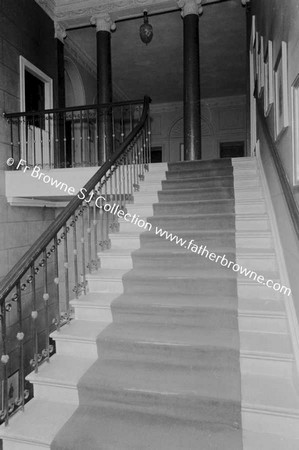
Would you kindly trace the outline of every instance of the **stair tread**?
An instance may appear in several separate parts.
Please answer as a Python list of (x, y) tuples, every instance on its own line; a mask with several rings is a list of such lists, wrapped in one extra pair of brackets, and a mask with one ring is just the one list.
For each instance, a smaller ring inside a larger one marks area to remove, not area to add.
[[(116, 404), (101, 402), (101, 407), (97, 416), (93, 413), (94, 407), (90, 405), (85, 405), (80, 408), (81, 417), (85, 418), (82, 427), (82, 420), (78, 414), (75, 419), (80, 434), (71, 440), (71, 448), (76, 450), (83, 449), (88, 440), (90, 447), (97, 450), (169, 450), (198, 449), (199, 441), (202, 449), (215, 448), (220, 448), (223, 441), (231, 443), (230, 449), (240, 448), (239, 429), (234, 433), (230, 427), (222, 426), (220, 431), (212, 435), (195, 420), (150, 413), (131, 408), (122, 409)], [(67, 447), (68, 440), (66, 436), (62, 436), (60, 441)]]
[(172, 295), (168, 294), (158, 294), (160, 295), (145, 294), (139, 295), (121, 294), (116, 300), (117, 306), (122, 306), (123, 303), (126, 306), (148, 307), (163, 308), (193, 308), (222, 309), (235, 310), (235, 303), (236, 301), (234, 297), (226, 297), (221, 295), (213, 297), (209, 297), (202, 295), (182, 295), (176, 294)]
[(56, 340), (63, 339), (69, 339), (90, 342), (90, 341), (95, 342), (98, 335), (107, 327), (107, 323), (103, 322), (97, 322), (81, 320), (72, 320), (69, 325), (65, 325), (61, 328), (59, 332), (57, 330), (50, 335)]
[(209, 398), (219, 401), (237, 402), (240, 396), (239, 387), (235, 380), (233, 371), (239, 372), (237, 368), (233, 369), (226, 366), (223, 368), (220, 366), (212, 371), (207, 367), (205, 371), (203, 367), (199, 369), (191, 366), (174, 365), (159, 363), (104, 359), (102, 366), (98, 365), (98, 378), (94, 379), (94, 374), (87, 373), (85, 381), (89, 389), (106, 390), (115, 390), (140, 393), (156, 395), (169, 398), (186, 397), (193, 401), (195, 397)]
[(83, 358), (72, 356), (54, 354), (51, 358), (49, 364), (45, 363), (40, 366), (38, 373), (33, 372), (26, 377), (31, 383), (53, 384), (57, 384), (69, 387), (76, 387), (80, 379), (94, 362), (96, 360), (89, 358)]
[(199, 348), (204, 346), (212, 348), (215, 347), (232, 349), (234, 350), (238, 348), (239, 340), (237, 333), (232, 333), (232, 330), (223, 328), (213, 329), (204, 329), (194, 326), (187, 326), (171, 325), (140, 323), (119, 323), (117, 324), (111, 324), (101, 336), (106, 340), (145, 343), (156, 345), (190, 346)]
[(78, 406), (61, 402), (61, 403), (44, 400), (33, 399), (27, 404), (25, 413), (20, 413), (11, 417), (9, 427), (0, 427), (0, 437), (7, 439), (23, 440), (37, 444), (50, 445), (53, 439), (63, 425), (72, 415)]
[(98, 255), (99, 258), (105, 258), (114, 256), (115, 257), (124, 257), (131, 256), (132, 250), (128, 248), (123, 248), (115, 249), (112, 247), (111, 249), (107, 250), (104, 252), (99, 252)]
[(117, 293), (104, 293), (98, 292), (100, 293), (89, 293), (76, 299), (71, 300), (70, 303), (72, 306), (81, 307), (91, 306), (95, 308), (98, 307), (98, 308), (109, 307), (110, 309), (111, 302), (119, 296), (119, 294)]
[(299, 420), (299, 396), (294, 386), (292, 381), (285, 378), (270, 375), (268, 376), (259, 374), (259, 375), (244, 373), (242, 375), (242, 404), (247, 406), (252, 405), (253, 409), (255, 406), (259, 409), (263, 408), (272, 411), (275, 409), (280, 410), (285, 410), (297, 414)]
[(184, 273), (181, 269), (181, 267), (176, 267), (164, 269), (162, 274), (160, 268), (154, 267), (144, 269), (140, 268), (132, 269), (126, 273), (124, 277), (127, 279), (131, 279), (133, 278), (137, 279), (160, 280), (161, 278), (170, 280), (174, 278), (178, 280), (198, 279), (196, 280), (205, 279), (205, 280), (212, 279), (220, 279), (218, 280), (236, 279), (236, 274), (231, 270), (223, 270), (223, 266), (215, 264), (215, 269), (201, 269), (200, 271), (196, 268), (188, 268)]
[(127, 272), (128, 272), (128, 269), (100, 269), (95, 272), (90, 274), (86, 274), (86, 279), (89, 280), (96, 280), (100, 279), (107, 280), (121, 280), (123, 275)]

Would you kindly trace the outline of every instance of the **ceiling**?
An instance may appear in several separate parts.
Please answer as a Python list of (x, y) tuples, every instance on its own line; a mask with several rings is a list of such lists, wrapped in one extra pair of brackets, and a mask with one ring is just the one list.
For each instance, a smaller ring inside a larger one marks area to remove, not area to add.
[[(150, 16), (149, 21), (152, 25), (154, 30), (154, 36), (152, 42), (147, 46), (140, 41), (139, 34), (139, 28), (142, 22), (141, 18), (116, 22), (117, 30), (111, 34), (112, 46), (112, 65), (113, 81), (130, 99), (141, 98), (146, 94), (150, 95), (154, 103), (174, 102), (183, 100), (183, 22), (179, 10), (162, 14)], [(211, 4), (206, 6), (203, 14), (199, 19), (200, 41), (200, 62), (201, 94), (203, 98), (217, 97), (246, 94), (246, 11), (240, 4), (240, 0), (229, 0), (222, 3)], [(96, 35), (94, 26), (76, 29), (68, 30), (67, 34), (92, 60), (96, 61)]]

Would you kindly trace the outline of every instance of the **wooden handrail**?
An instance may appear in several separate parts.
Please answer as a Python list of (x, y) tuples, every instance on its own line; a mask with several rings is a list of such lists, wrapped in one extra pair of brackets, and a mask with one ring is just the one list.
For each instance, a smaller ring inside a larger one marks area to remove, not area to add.
[(268, 125), (265, 118), (264, 119), (263, 109), (259, 101), (257, 101), (257, 107), (258, 113), (263, 130), (265, 136), (270, 149), (277, 172), (279, 177), (283, 192), (289, 211), (296, 234), (299, 240), (299, 210), (290, 185), (288, 178), (280, 158), (278, 150), (269, 130)]
[[(52, 224), (48, 227), (10, 271), (0, 284), (0, 304), (2, 305), (6, 297), (16, 285), (17, 281), (24, 275), (47, 246), (74, 213), (83, 201), (76, 195), (58, 216)], [(150, 97), (145, 96), (143, 102), (143, 111), (139, 122), (126, 138), (120, 146), (119, 150), (114, 153), (109, 160), (107, 160), (84, 186), (86, 197), (92, 190), (101, 180), (111, 168), (119, 159), (123, 155), (125, 151), (142, 129), (146, 121), (149, 109), (149, 105), (151, 101)]]
[(99, 109), (103, 109), (111, 107), (118, 107), (142, 104), (144, 100), (143, 99), (139, 100), (127, 101), (110, 103), (96, 104), (87, 105), (71, 107), (61, 108), (48, 109), (37, 111), (22, 112), (8, 113), (3, 112), (3, 117), (7, 119), (12, 119), (22, 117), (31, 117), (35, 115), (39, 116), (52, 114), (68, 112), (81, 111), (95, 109), (95, 110)]

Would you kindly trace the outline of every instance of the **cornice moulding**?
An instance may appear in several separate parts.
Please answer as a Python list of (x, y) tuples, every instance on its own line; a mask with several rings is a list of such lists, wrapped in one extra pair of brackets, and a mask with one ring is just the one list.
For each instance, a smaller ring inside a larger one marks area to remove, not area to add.
[(46, 13), (54, 22), (56, 19), (56, 1), (54, 0), (35, 0), (35, 1)]

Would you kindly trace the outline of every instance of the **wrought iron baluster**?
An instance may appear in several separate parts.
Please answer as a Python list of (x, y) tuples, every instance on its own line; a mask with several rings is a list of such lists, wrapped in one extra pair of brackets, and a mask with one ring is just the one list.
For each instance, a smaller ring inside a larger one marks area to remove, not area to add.
[(86, 294), (86, 271), (85, 252), (85, 233), (84, 228), (85, 230), (84, 223), (84, 211), (83, 207), (82, 207), (79, 214), (81, 215), (81, 242), (82, 262), (82, 274), (83, 290), (85, 296)]
[(80, 146), (81, 162), (81, 166), (85, 167), (84, 166), (84, 155), (83, 138), (83, 114), (81, 109), (80, 111)]
[(63, 228), (63, 233), (61, 237), (63, 238), (64, 244), (64, 265), (65, 285), (66, 306), (66, 315), (67, 323), (69, 323), (70, 319), (70, 306), (69, 301), (70, 303), (69, 284), (69, 271), (68, 250), (68, 238), (67, 240), (68, 227), (66, 224)]
[(75, 167), (76, 165), (75, 148), (75, 130), (74, 125), (75, 127), (74, 118), (74, 113), (72, 110), (71, 115), (71, 143), (72, 161), (72, 167)]
[(11, 119), (10, 121), (9, 119), (10, 129), (10, 140), (11, 154), (11, 158), (14, 159), (14, 141), (13, 124), (13, 119)]
[(76, 225), (77, 217), (75, 213), (72, 218), (73, 232), (73, 256), (74, 266), (75, 286), (75, 294), (77, 299), (79, 296), (79, 284), (78, 265), (78, 259), (77, 242), (77, 238)]
[[(104, 223), (105, 225), (105, 232), (104, 230), (105, 238), (105, 244), (104, 248), (108, 249), (110, 248), (109, 231), (109, 225), (110, 213), (104, 209), (103, 210), (103, 211), (105, 219)], [(107, 188), (107, 181), (108, 179), (106, 173), (104, 179), (105, 199), (107, 200), (108, 189)], [(110, 169), (110, 174), (111, 188), (113, 185), (112, 179), (113, 175)], [(112, 205), (112, 196), (111, 198), (112, 191), (109, 192), (111, 192), (110, 197), (110, 202)]]
[(90, 121), (90, 117), (89, 110), (87, 110), (87, 130), (88, 136), (87, 136), (88, 154), (88, 159), (89, 157), (88, 165), (90, 166), (92, 165), (91, 152), (91, 141), (90, 130), (91, 132), (90, 125), (91, 127)]
[(5, 421), (5, 425), (7, 426), (9, 422), (8, 407), (8, 376), (7, 365), (9, 361), (9, 356), (7, 353), (7, 338), (6, 315), (6, 303), (4, 298), (1, 307), (1, 325), (2, 347), (2, 353), (1, 357), (2, 369), (3, 377), (2, 375), (3, 385), (3, 389), (2, 393), (3, 397), (3, 417)]
[[(22, 154), (21, 149), (21, 118), (18, 118), (17, 125), (17, 131), (18, 147), (18, 158), (20, 161), (21, 157), (21, 152)], [(12, 156), (13, 158), (13, 155)]]
[(38, 340), (37, 321), (38, 315), (36, 299), (36, 287), (35, 272), (34, 265), (31, 266), (31, 267), (29, 279), (28, 279), (31, 284), (32, 291), (31, 296), (31, 305), (32, 313), (31, 311), (32, 325), (32, 335), (34, 354), (32, 362), (32, 365), (36, 374), (38, 371), (39, 358), (38, 347)]
[(23, 320), (22, 307), (21, 286), (20, 279), (17, 283), (16, 288), (17, 311), (18, 321), (18, 331), (17, 336), (19, 351), (19, 406), (21, 406), (21, 409), (24, 410), (25, 399), (24, 394), (25, 387), (24, 384), (25, 377), (24, 364), (24, 343)]
[(33, 165), (35, 166), (37, 164), (36, 161), (36, 117), (37, 116), (33, 115), (33, 126), (32, 124), (33, 130)]
[(49, 113), (47, 116), (48, 124), (48, 134), (49, 132), (48, 138), (48, 142), (49, 160), (49, 167), (51, 170), (52, 166), (52, 147), (51, 136), (52, 130), (51, 123), (52, 117)]
[(44, 149), (43, 132), (43, 126), (45, 122), (44, 121), (41, 115), (39, 116), (40, 134), (40, 139), (41, 157), (41, 167), (44, 168)]
[(57, 234), (54, 238), (54, 242), (53, 246), (54, 250), (54, 282), (56, 286), (55, 298), (56, 300), (56, 320), (55, 322), (58, 333), (60, 330), (60, 304), (59, 283), (59, 271), (58, 250), (58, 243)]
[(92, 254), (91, 229), (91, 212), (90, 203), (88, 203), (87, 206), (87, 223), (88, 223), (87, 227), (87, 231), (88, 249), (88, 264), (87, 266), (90, 274), (92, 271), (92, 263), (93, 265), (92, 258)]
[(93, 205), (93, 222), (94, 240), (94, 247), (95, 263), (95, 267), (96, 271), (98, 267), (98, 249), (97, 245), (98, 241), (98, 222), (97, 218), (98, 216), (96, 202), (94, 202)]
[(112, 138), (113, 148), (113, 152), (115, 152), (116, 147), (116, 143), (115, 126), (115, 117), (114, 108), (112, 108)]
[(50, 326), (49, 321), (49, 303), (48, 282), (48, 275), (47, 270), (48, 266), (47, 261), (47, 253), (46, 248), (43, 253), (42, 268), (43, 266), (43, 297), (45, 309), (44, 311), (45, 317), (46, 334), (45, 337), (45, 359), (48, 363), (50, 361), (49, 356), (50, 356), (49, 347)]

